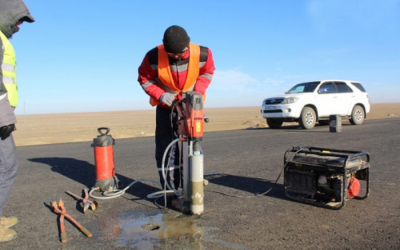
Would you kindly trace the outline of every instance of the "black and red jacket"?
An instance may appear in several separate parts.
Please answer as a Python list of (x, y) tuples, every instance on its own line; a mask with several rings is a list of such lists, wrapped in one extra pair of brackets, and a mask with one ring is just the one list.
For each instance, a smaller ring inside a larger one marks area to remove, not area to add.
[[(138, 80), (143, 89), (148, 95), (156, 100), (160, 100), (161, 96), (167, 91), (163, 88), (158, 75), (158, 47), (155, 47), (147, 53), (138, 70), (139, 75)], [(212, 79), (215, 69), (211, 50), (206, 47), (200, 46), (200, 51), (199, 74), (193, 90), (198, 92), (204, 95)], [(178, 89), (182, 90), (185, 84), (188, 70), (188, 65), (190, 54), (189, 50), (187, 50), (181, 60), (176, 60), (172, 58), (169, 58), (170, 69), (173, 80)], [(180, 93), (176, 96), (177, 100), (182, 98), (182, 93)], [(164, 107), (168, 107), (163, 104), (158, 104)]]

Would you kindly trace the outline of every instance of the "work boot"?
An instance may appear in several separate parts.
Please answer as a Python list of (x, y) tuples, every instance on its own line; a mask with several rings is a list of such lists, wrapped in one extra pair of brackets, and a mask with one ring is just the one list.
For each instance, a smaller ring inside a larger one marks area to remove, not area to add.
[(0, 217), (0, 226), (5, 226), (3, 227), (9, 228), (15, 225), (16, 223), (17, 225), (18, 219), (15, 217)]
[(181, 197), (178, 197), (174, 198), (171, 202), (171, 204), (177, 211), (182, 212), (183, 210), (183, 203), (184, 199)]
[(14, 239), (17, 237), (17, 233), (13, 230), (8, 228), (1, 225), (0, 226), (0, 242), (4, 242), (13, 240)]

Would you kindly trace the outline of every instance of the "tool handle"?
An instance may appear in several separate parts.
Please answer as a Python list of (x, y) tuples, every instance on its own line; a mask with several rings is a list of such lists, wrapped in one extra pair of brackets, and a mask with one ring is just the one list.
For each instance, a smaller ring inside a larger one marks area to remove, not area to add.
[(82, 225), (79, 223), (73, 218), (69, 214), (65, 214), (65, 217), (72, 223), (77, 227), (80, 229), (81, 227), (82, 229)]
[(63, 243), (67, 242), (67, 239), (66, 232), (61, 232), (61, 242)]
[(63, 243), (67, 242), (67, 238), (64, 225), (64, 216), (62, 213), (59, 218), (60, 228), (60, 232), (61, 242)]
[(89, 197), (88, 194), (88, 189), (84, 189), (83, 191), (84, 191), (85, 196), (83, 200), (84, 203), (88, 202)]
[(92, 235), (89, 230), (88, 230), (84, 227), (68, 214), (65, 214), (65, 217), (69, 220), (78, 228), (88, 237), (92, 237)]
[[(101, 135), (107, 135), (109, 133), (110, 129), (111, 128), (105, 127), (101, 127), (97, 129), (98, 133)], [(105, 130), (105, 132), (101, 131), (104, 130)]]
[(70, 195), (79, 200), (83, 200), (83, 198), (77, 195), (72, 193), (73, 192), (67, 191), (65, 192)]
[(82, 232), (83, 233), (88, 237), (92, 237), (92, 234), (89, 230), (82, 226), (80, 229)]

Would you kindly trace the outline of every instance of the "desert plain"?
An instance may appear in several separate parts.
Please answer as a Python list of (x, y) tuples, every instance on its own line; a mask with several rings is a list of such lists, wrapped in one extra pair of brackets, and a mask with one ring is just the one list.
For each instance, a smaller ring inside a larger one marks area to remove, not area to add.
[[(155, 128), (155, 109), (149, 110), (138, 110), (122, 111), (75, 113), (43, 114), (21, 115), (17, 115), (17, 130), (13, 134), (17, 146), (41, 145), (47, 144), (91, 141), (99, 135), (97, 129), (101, 127), (108, 127), (110, 130), (109, 134), (115, 139), (154, 136)], [(263, 128), (268, 127), (265, 120), (261, 115), (260, 111), (260, 107), (239, 107), (217, 108), (209, 108), (205, 107), (204, 111), (205, 115), (209, 117), (210, 122), (205, 124), (204, 132), (214, 131), (233, 130), (253, 128)], [(377, 119), (389, 119), (395, 117), (400, 117), (400, 102), (396, 103), (372, 103), (370, 112), (367, 115), (366, 120)], [(292, 124), (284, 123), (283, 126)], [(343, 124), (349, 121), (343, 120)]]

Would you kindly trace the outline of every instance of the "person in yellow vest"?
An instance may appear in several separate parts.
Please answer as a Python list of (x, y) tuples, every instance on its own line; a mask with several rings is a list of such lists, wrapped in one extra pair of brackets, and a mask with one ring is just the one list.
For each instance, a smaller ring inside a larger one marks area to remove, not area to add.
[[(182, 99), (182, 94), (188, 91), (196, 91), (204, 95), (211, 81), (215, 69), (212, 54), (209, 48), (192, 43), (185, 29), (174, 24), (165, 30), (162, 44), (150, 50), (144, 58), (138, 70), (139, 75), (138, 80), (145, 93), (150, 96), (150, 105), (156, 106), (156, 123), (155, 142), (156, 144), (155, 157), (161, 184), (164, 186), (164, 179), (161, 171), (163, 154), (167, 147), (173, 140), (177, 138), (177, 113), (173, 110), (171, 122), (171, 107), (176, 100)], [(168, 170), (167, 181), (172, 189), (178, 189), (181, 185), (181, 177), (179, 169), (179, 151), (175, 146), (171, 148), (170, 155), (169, 165), (163, 166)]]
[(12, 186), (16, 177), (18, 166), (16, 150), (15, 144), (11, 133), (15, 130), (16, 119), (14, 114), (14, 110), (18, 103), (18, 89), (16, 77), (16, 69), (15, 52), (9, 40), (19, 29), (20, 25), (24, 22), (33, 22), (35, 21), (28, 8), (22, 0), (0, 0), (0, 61), (1, 65), (0, 78), (0, 242), (9, 241), (17, 237), (17, 233), (9, 228), (18, 222), (17, 217), (3, 217), (3, 208), (9, 195)]

